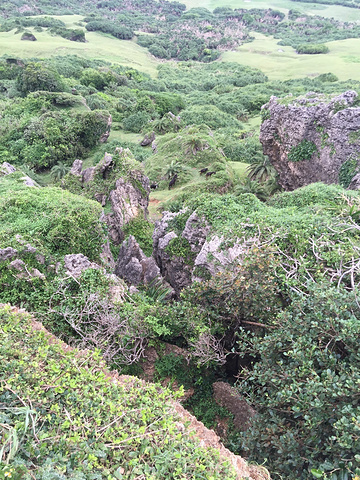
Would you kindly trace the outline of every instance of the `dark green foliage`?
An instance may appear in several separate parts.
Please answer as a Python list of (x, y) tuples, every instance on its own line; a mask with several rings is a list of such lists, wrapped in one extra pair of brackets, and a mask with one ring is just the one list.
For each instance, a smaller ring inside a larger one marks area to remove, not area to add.
[(140, 133), (144, 127), (148, 124), (151, 119), (151, 117), (148, 113), (141, 111), (138, 112), (133, 114), (126, 118), (123, 123), (123, 126), (125, 130), (136, 133)]
[(339, 182), (344, 188), (348, 188), (352, 179), (358, 172), (359, 169), (358, 160), (353, 158), (349, 158), (351, 159), (346, 160), (341, 166), (339, 173)]
[[(84, 105), (84, 99), (64, 93), (35, 92), (22, 100), (14, 100), (7, 102), (3, 112), (3, 118), (0, 124), (0, 130), (3, 134), (0, 140), (0, 145), (5, 151), (3, 159), (18, 164), (25, 164), (37, 170), (51, 167), (59, 162), (69, 165), (77, 157), (83, 156), (88, 150), (96, 145), (100, 137), (108, 128), (109, 111), (88, 111)], [(78, 107), (73, 111), (67, 112), (66, 108), (71, 106)]]
[(242, 127), (241, 123), (231, 116), (222, 112), (215, 106), (208, 105), (206, 106), (193, 106), (186, 109), (181, 113), (181, 119), (185, 125), (201, 125), (206, 124), (212, 129), (217, 129), (223, 127), (229, 127), (236, 128), (240, 129)]
[(126, 239), (129, 235), (133, 235), (136, 239), (139, 245), (143, 251), (147, 256), (151, 256), (153, 251), (153, 243), (152, 236), (154, 229), (154, 225), (141, 217), (135, 217), (126, 224), (123, 230)]
[(336, 82), (339, 80), (337, 76), (334, 74), (329, 72), (329, 73), (319, 75), (319, 76), (316, 78), (322, 82)]
[(185, 264), (192, 265), (194, 261), (195, 255), (192, 251), (189, 242), (185, 238), (181, 237), (177, 237), (170, 240), (169, 244), (165, 248), (165, 250), (170, 256), (182, 258)]
[(288, 160), (292, 162), (302, 161), (306, 160), (310, 160), (314, 153), (317, 152), (317, 148), (314, 142), (304, 139), (297, 145), (292, 147), (288, 155)]
[(40, 63), (31, 62), (24, 67), (17, 79), (17, 88), (23, 95), (27, 95), (28, 93), (40, 90), (49, 91), (63, 91), (65, 88), (63, 83), (59, 75), (56, 71), (51, 69)]
[(276, 260), (271, 250), (265, 248), (261, 250), (254, 248), (249, 255), (245, 257), (241, 265), (235, 262), (224, 271), (212, 276), (209, 280), (194, 284), (183, 292), (183, 297), (202, 308), (212, 327), (212, 331), (223, 337), (227, 349), (232, 349), (234, 342), (234, 334), (243, 323), (251, 322), (269, 323), (280, 307), (278, 282), (274, 275)]
[(331, 479), (343, 479), (345, 472), (360, 473), (358, 422), (360, 407), (356, 386), (360, 377), (360, 359), (358, 345), (360, 322), (359, 307), (355, 293), (340, 289), (331, 288), (327, 285), (309, 285), (309, 295), (293, 296), (293, 303), (272, 322), (272, 329), (267, 329), (262, 337), (240, 331), (237, 350), (242, 354), (249, 353), (255, 360), (254, 366), (243, 370), (239, 382), (239, 388), (242, 394), (249, 395), (258, 414), (253, 421), (250, 430), (243, 436), (243, 446), (252, 459), (259, 462), (267, 457), (267, 466), (272, 471), (280, 471), (289, 479), (310, 479), (312, 470), (319, 474), (318, 478), (325, 478), (322, 473), (327, 473)]
[(326, 45), (322, 44), (316, 44), (318, 45), (310, 44), (302, 44), (304, 45), (299, 45), (296, 49), (297, 53), (302, 54), (325, 54), (329, 52), (329, 49)]
[(119, 39), (128, 40), (132, 38), (134, 34), (133, 30), (123, 25), (117, 25), (112, 22), (99, 20), (94, 20), (86, 24), (86, 29), (89, 31), (99, 31), (104, 33), (108, 33), (115, 37)]

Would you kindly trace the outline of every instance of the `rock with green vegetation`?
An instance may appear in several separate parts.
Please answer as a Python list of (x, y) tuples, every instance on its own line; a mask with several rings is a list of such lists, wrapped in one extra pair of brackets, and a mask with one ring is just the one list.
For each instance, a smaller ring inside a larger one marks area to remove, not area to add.
[(21, 37), (21, 40), (26, 41), (37, 41), (37, 39), (34, 34), (33, 34), (30, 32), (24, 32)]
[(124, 241), (120, 248), (118, 258), (115, 269), (115, 274), (132, 285), (149, 284), (155, 281), (161, 281), (160, 271), (153, 257), (147, 257), (142, 250), (133, 235), (130, 235), (128, 239)]
[[(257, 199), (253, 194), (243, 194), (238, 196), (205, 194), (186, 202), (187, 208), (176, 213), (164, 212), (162, 219), (156, 223), (154, 234), (154, 255), (163, 276), (177, 292), (195, 280), (204, 280), (232, 268), (253, 255), (256, 251), (268, 248), (274, 253), (279, 263), (275, 274), (286, 290), (291, 287), (304, 288), (309, 278), (322, 280), (325, 276), (329, 281), (345, 283), (350, 288), (353, 281), (350, 277), (360, 278), (354, 259), (354, 242), (356, 242), (358, 228), (354, 221), (359, 222), (360, 200), (358, 192), (351, 192), (337, 185), (328, 185), (316, 183), (291, 192), (286, 192), (276, 195), (266, 204)], [(345, 224), (349, 227), (344, 232)]]
[(83, 170), (81, 161), (76, 159), (69, 174), (64, 177), (62, 184), (63, 188), (98, 201), (104, 208), (104, 218), (108, 226), (111, 239), (117, 245), (124, 240), (124, 227), (132, 220), (138, 217), (147, 218), (148, 210), (150, 186), (148, 177), (144, 175), (142, 165), (136, 161), (129, 149), (117, 148), (113, 155), (106, 153), (102, 160), (95, 166)]
[(0, 167), (0, 178), (3, 176), (11, 174), (17, 172), (17, 178), (20, 178), (23, 182), (23, 184), (29, 187), (39, 187), (34, 180), (7, 162), (3, 162), (3, 163)]
[(7, 380), (0, 383), (0, 394), (2, 441), (0, 471), (4, 478), (40, 479), (55, 478), (62, 480), (69, 477), (90, 480), (96, 478), (117, 478), (127, 480), (139, 477), (160, 480), (182, 478), (224, 480), (233, 480), (244, 478), (266, 480), (260, 469), (250, 466), (241, 458), (232, 454), (223, 447), (214, 433), (206, 428), (174, 401), (174, 395), (168, 390), (153, 384), (148, 384), (134, 377), (120, 376), (115, 372), (108, 371), (99, 353), (71, 348), (51, 335), (37, 322), (27, 314), (7, 305), (0, 305), (0, 316), (2, 331), (0, 338), (0, 378)]
[(292, 190), (314, 182), (322, 182), (327, 184), (338, 183), (347, 188), (358, 171), (360, 163), (359, 147), (360, 143), (360, 110), (356, 91), (348, 91), (338, 96), (330, 96), (314, 93), (308, 93), (304, 97), (279, 99), (272, 97), (269, 103), (263, 107), (264, 121), (261, 127), (260, 140), (263, 144), (264, 154), (268, 155), (279, 176), (279, 183), (285, 190)]

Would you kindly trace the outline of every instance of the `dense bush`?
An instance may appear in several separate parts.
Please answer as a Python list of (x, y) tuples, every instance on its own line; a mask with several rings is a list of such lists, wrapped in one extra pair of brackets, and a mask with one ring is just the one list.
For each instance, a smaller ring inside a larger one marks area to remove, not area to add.
[(291, 305), (272, 322), (272, 328), (265, 331), (262, 337), (243, 331), (239, 332), (237, 350), (242, 354), (246, 353), (254, 357), (254, 365), (242, 371), (239, 383), (240, 392), (249, 396), (258, 413), (249, 431), (243, 435), (243, 447), (253, 460), (260, 461), (267, 457), (267, 465), (271, 471), (280, 472), (289, 479), (310, 479), (313, 471), (315, 478), (330, 478), (339, 480), (360, 473), (359, 440), (359, 426), (360, 404), (357, 385), (360, 378), (360, 358), (358, 346), (360, 331), (360, 313), (356, 293), (323, 285), (309, 285), (309, 295), (293, 296)]
[[(203, 479), (205, 470), (207, 478), (220, 479), (236, 479), (233, 469), (220, 458), (217, 451), (198, 447), (200, 442), (175, 428), (178, 417), (173, 414), (172, 396), (168, 390), (134, 379), (119, 379), (115, 381), (107, 371), (98, 353), (64, 349), (64, 345), (51, 339), (38, 326), (36, 330), (28, 316), (13, 313), (8, 307), (1, 309), (1, 323), (4, 329), (0, 344), (0, 376), (7, 379), (6, 386), (3, 382), (0, 388), (1, 417), (7, 428), (2, 430), (3, 446), (0, 459), (1, 473), (7, 476), (29, 479), (36, 475), (37, 479), (55, 478), (62, 480), (70, 476), (87, 480), (103, 477), (130, 479), (141, 476), (157, 479), (184, 478)], [(48, 441), (55, 435), (59, 437), (56, 442)]]
[(40, 90), (49, 91), (64, 91), (65, 87), (57, 71), (50, 68), (40, 63), (31, 62), (24, 67), (17, 79), (17, 88), (23, 95), (27, 95), (28, 93)]
[(329, 48), (326, 45), (322, 44), (316, 44), (318, 45), (310, 44), (305, 44), (303, 45), (299, 45), (296, 49), (297, 53), (302, 54), (324, 54), (329, 52)]

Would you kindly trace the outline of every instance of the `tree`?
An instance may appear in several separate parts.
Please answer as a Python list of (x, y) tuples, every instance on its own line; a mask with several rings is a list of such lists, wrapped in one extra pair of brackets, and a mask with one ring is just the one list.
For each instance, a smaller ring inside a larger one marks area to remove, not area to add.
[(64, 84), (59, 74), (49, 66), (41, 63), (29, 62), (18, 76), (16, 84), (17, 88), (24, 96), (31, 92), (42, 90), (47, 91), (63, 91), (65, 88)]
[(258, 159), (247, 167), (248, 177), (251, 180), (257, 180), (262, 183), (267, 180), (271, 177), (275, 175), (276, 172), (275, 169), (271, 163), (269, 157), (266, 156), (261, 159)]
[(55, 180), (59, 180), (61, 179), (69, 172), (70, 168), (62, 163), (63, 162), (61, 162), (56, 165), (52, 167), (51, 172), (51, 177)]
[(359, 434), (360, 408), (359, 388), (360, 368), (359, 342), (360, 334), (360, 311), (358, 303), (358, 292), (351, 292), (326, 285), (308, 285), (308, 293), (293, 296), (291, 305), (277, 316), (270, 329), (266, 329), (261, 335), (250, 335), (242, 329), (239, 333), (237, 350), (241, 356), (248, 354), (254, 358), (254, 364), (243, 368), (238, 386), (242, 394), (248, 395), (258, 414), (243, 439), (247, 452), (252, 460), (259, 461), (267, 457), (269, 469), (291, 480), (318, 478), (340, 479), (353, 478), (360, 473), (360, 438)]

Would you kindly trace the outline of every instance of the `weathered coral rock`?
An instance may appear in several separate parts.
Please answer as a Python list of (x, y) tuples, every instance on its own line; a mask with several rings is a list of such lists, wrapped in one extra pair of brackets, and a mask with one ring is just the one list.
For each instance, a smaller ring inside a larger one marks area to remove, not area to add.
[[(181, 233), (174, 231), (172, 227), (175, 223), (176, 217), (185, 214), (185, 209), (177, 213), (164, 212), (161, 220), (156, 222), (153, 237), (153, 255), (160, 268), (161, 274), (172, 287), (178, 295), (182, 289), (188, 286), (195, 281), (201, 281), (227, 269), (237, 262), (241, 262), (243, 257), (249, 254), (249, 250), (259, 242), (257, 238), (242, 239), (234, 238), (228, 247), (225, 243), (225, 237), (211, 233), (211, 227), (205, 220), (198, 217), (196, 211), (189, 216)], [(183, 239), (188, 245), (188, 256), (183, 257), (172, 254), (168, 246), (173, 239)]]
[[(82, 163), (78, 160), (74, 161), (70, 174), (78, 177), (87, 195), (91, 192), (91, 196), (100, 203), (103, 207), (109, 202), (111, 212), (103, 215), (103, 219), (107, 224), (109, 228), (109, 234), (111, 238), (116, 244), (120, 244), (124, 240), (123, 228), (129, 221), (138, 216), (147, 218), (148, 210), (150, 187), (149, 178), (142, 173), (140, 164), (138, 169), (128, 162), (127, 156), (132, 154), (128, 151), (120, 148), (115, 153), (120, 159), (115, 160), (113, 155), (105, 153), (104, 157), (96, 166), (87, 168), (82, 172)], [(118, 178), (116, 178), (116, 160), (123, 163), (123, 168), (119, 170)], [(111, 175), (112, 180), (107, 181)], [(113, 178), (115, 172), (115, 181)], [(134, 164), (137, 162), (133, 159)]]
[(7, 247), (3, 249), (0, 249), (0, 261), (4, 261), (12, 259), (12, 258), (16, 257), (17, 253), (18, 253), (17, 250), (11, 247)]
[(234, 425), (237, 430), (243, 431), (249, 428), (251, 418), (255, 416), (256, 412), (237, 391), (236, 389), (227, 383), (219, 381), (213, 384), (214, 399), (219, 405), (224, 407), (234, 415)]
[(327, 184), (339, 183), (339, 174), (341, 166), (345, 161), (353, 159), (359, 161), (360, 137), (360, 107), (353, 106), (358, 94), (353, 91), (348, 91), (340, 95), (332, 98), (316, 93), (309, 93), (300, 99), (295, 99), (289, 102), (272, 97), (269, 103), (262, 108), (266, 118), (261, 127), (260, 140), (263, 146), (264, 154), (269, 156), (271, 162), (279, 174), (279, 182), (284, 189), (292, 190), (314, 182), (322, 182)]
[(160, 270), (153, 257), (148, 257), (145, 255), (134, 237), (131, 234), (128, 239), (124, 241), (121, 246), (115, 270), (115, 274), (132, 285), (148, 284), (157, 279), (161, 280)]
[(109, 232), (115, 243), (120, 243), (123, 238), (122, 229), (132, 219), (140, 215), (146, 218), (148, 214), (148, 210), (150, 186), (148, 177), (139, 172), (135, 171), (131, 173), (132, 180), (129, 181), (122, 178), (118, 179), (115, 184), (115, 189), (110, 192), (109, 199), (111, 204), (112, 212), (106, 216), (106, 220), (110, 228)]
[(73, 254), (65, 255), (64, 260), (64, 266), (66, 270), (66, 274), (76, 278), (80, 276), (84, 270), (91, 268), (97, 269), (101, 268), (98, 265), (92, 262), (84, 255), (80, 253), (81, 254)]

